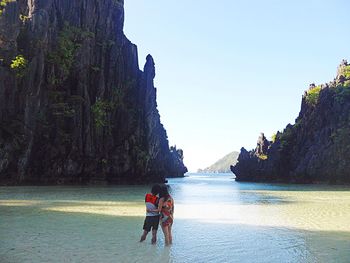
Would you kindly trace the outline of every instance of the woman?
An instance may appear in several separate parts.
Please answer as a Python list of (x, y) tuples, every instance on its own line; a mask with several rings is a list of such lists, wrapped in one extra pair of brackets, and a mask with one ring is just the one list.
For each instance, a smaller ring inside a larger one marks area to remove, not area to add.
[(158, 208), (159, 213), (160, 211), (160, 222), (162, 230), (164, 234), (165, 240), (165, 245), (169, 246), (168, 245), (172, 244), (172, 226), (173, 222), (174, 206), (174, 202), (173, 198), (169, 195), (168, 189), (166, 185), (162, 185), (160, 192), (160, 198)]

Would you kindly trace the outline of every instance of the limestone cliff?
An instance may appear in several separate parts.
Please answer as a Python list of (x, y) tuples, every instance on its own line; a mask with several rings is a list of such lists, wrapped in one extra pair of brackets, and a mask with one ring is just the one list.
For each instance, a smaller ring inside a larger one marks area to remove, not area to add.
[(259, 140), (256, 150), (248, 152), (243, 147), (238, 160), (238, 164), (230, 168), (236, 175), (238, 181), (270, 181), (305, 183), (323, 182), (334, 183), (350, 183), (350, 70), (350, 65), (344, 60), (339, 67), (336, 78), (332, 82), (317, 86), (312, 83), (303, 96), (299, 115), (294, 125), (288, 125), (282, 133), (277, 133), (272, 144), (265, 140), (264, 148), (261, 143), (265, 139)]
[(186, 170), (181, 157), (170, 152), (166, 132), (160, 121), (156, 100), (156, 90), (153, 83), (155, 68), (153, 58), (149, 55), (143, 70), (139, 70), (137, 47), (126, 38), (123, 32), (124, 15), (123, 0), (1, 0), (0, 11), (0, 182), (4, 184), (29, 183), (91, 183), (98, 182), (121, 183), (144, 183), (152, 181), (162, 182), (166, 176), (183, 175)]

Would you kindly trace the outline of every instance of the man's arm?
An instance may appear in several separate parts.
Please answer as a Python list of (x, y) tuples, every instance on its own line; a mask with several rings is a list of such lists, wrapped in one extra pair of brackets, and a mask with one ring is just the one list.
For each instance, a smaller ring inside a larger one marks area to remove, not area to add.
[(156, 209), (147, 209), (147, 212), (160, 212), (162, 208), (164, 202), (164, 198), (161, 198), (159, 201), (158, 208)]

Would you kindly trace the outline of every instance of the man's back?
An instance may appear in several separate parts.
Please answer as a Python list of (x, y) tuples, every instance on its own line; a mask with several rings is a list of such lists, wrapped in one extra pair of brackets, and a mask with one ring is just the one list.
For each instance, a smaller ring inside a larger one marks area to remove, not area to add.
[[(145, 199), (146, 209), (149, 210), (154, 210), (158, 209), (158, 205), (159, 199), (157, 196), (150, 193), (149, 193), (145, 195)], [(146, 216), (157, 216), (160, 214), (157, 212), (146, 212)]]

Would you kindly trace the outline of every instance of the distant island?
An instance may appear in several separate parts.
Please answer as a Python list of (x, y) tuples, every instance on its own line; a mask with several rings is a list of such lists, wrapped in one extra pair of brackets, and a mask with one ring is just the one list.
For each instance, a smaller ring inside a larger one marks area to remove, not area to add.
[(229, 173), (231, 172), (230, 167), (230, 165), (236, 164), (238, 156), (239, 156), (239, 152), (235, 151), (232, 152), (226, 155), (222, 158), (220, 159), (210, 166), (204, 169), (198, 169), (197, 173)]
[(300, 183), (316, 183), (320, 182), (336, 184), (350, 183), (350, 84), (350, 66), (347, 61), (343, 60), (338, 69), (336, 78), (331, 82), (320, 85), (310, 84), (309, 89), (303, 94), (300, 113), (293, 125), (288, 124), (284, 130), (273, 135), (270, 142), (263, 133), (259, 137), (256, 148), (250, 151), (242, 148), (236, 165), (231, 165), (231, 170), (236, 176), (236, 181), (275, 182)]

